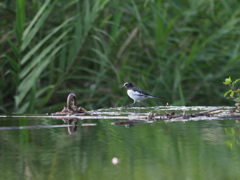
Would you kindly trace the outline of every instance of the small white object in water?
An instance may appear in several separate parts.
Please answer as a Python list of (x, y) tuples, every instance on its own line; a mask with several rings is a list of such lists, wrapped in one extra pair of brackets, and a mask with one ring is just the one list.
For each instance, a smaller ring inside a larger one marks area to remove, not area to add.
[(117, 164), (119, 163), (119, 159), (116, 157), (115, 156), (112, 160), (112, 164), (116, 165)]

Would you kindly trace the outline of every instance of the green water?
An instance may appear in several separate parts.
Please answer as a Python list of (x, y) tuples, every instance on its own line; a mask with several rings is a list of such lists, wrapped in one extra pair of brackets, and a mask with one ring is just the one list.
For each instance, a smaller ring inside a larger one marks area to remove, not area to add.
[[(199, 180), (214, 179), (218, 180), (235, 179), (240, 179), (240, 140), (239, 136), (240, 132), (240, 124), (234, 120), (207, 120), (183, 122), (170, 122), (158, 121), (153, 123), (139, 124), (129, 127), (112, 125), (111, 123), (119, 120), (103, 119), (98, 120), (78, 120), (78, 127), (75, 135), (70, 135), (67, 127), (43, 128), (8, 130), (0, 130), (0, 140), (1, 144), (0, 149), (0, 179), (48, 179), (59, 180), (63, 179), (118, 180), (126, 180), (130, 179), (141, 180), (157, 180), (161, 179), (168, 180)], [(0, 127), (47, 125), (66, 125), (63, 121), (49, 118), (0, 118)], [(96, 123), (96, 126), (81, 126), (86, 123)], [(117, 164), (113, 164), (113, 159), (117, 160)]]

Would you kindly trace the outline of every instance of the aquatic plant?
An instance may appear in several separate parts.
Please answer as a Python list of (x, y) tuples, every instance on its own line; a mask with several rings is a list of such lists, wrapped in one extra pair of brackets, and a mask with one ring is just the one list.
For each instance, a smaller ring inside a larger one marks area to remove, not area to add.
[(231, 99), (237, 103), (235, 104), (238, 109), (240, 109), (240, 88), (236, 87), (236, 85), (240, 80), (240, 79), (236, 79), (235, 81), (232, 81), (231, 77), (228, 78), (227, 77), (223, 83), (224, 84), (229, 86), (230, 88), (230, 90), (226, 91), (224, 95), (224, 97), (226, 97), (230, 99)]

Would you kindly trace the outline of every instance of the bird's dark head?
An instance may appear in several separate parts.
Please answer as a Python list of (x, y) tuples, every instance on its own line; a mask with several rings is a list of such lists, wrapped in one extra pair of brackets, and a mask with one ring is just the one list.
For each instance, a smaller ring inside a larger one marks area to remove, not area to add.
[(131, 82), (127, 82), (123, 84), (125, 85), (121, 86), (124, 87), (129, 88), (134, 87), (132, 83)]

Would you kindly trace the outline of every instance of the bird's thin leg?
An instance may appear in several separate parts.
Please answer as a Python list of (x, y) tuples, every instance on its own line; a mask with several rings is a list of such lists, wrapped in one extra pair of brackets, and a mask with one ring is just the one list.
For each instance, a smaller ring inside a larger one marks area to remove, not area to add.
[(135, 103), (131, 103), (131, 104), (126, 105), (126, 107), (130, 107)]
[(126, 106), (126, 107), (133, 106), (135, 103), (135, 99), (134, 102)]
[(139, 101), (139, 113), (141, 113), (141, 101)]

